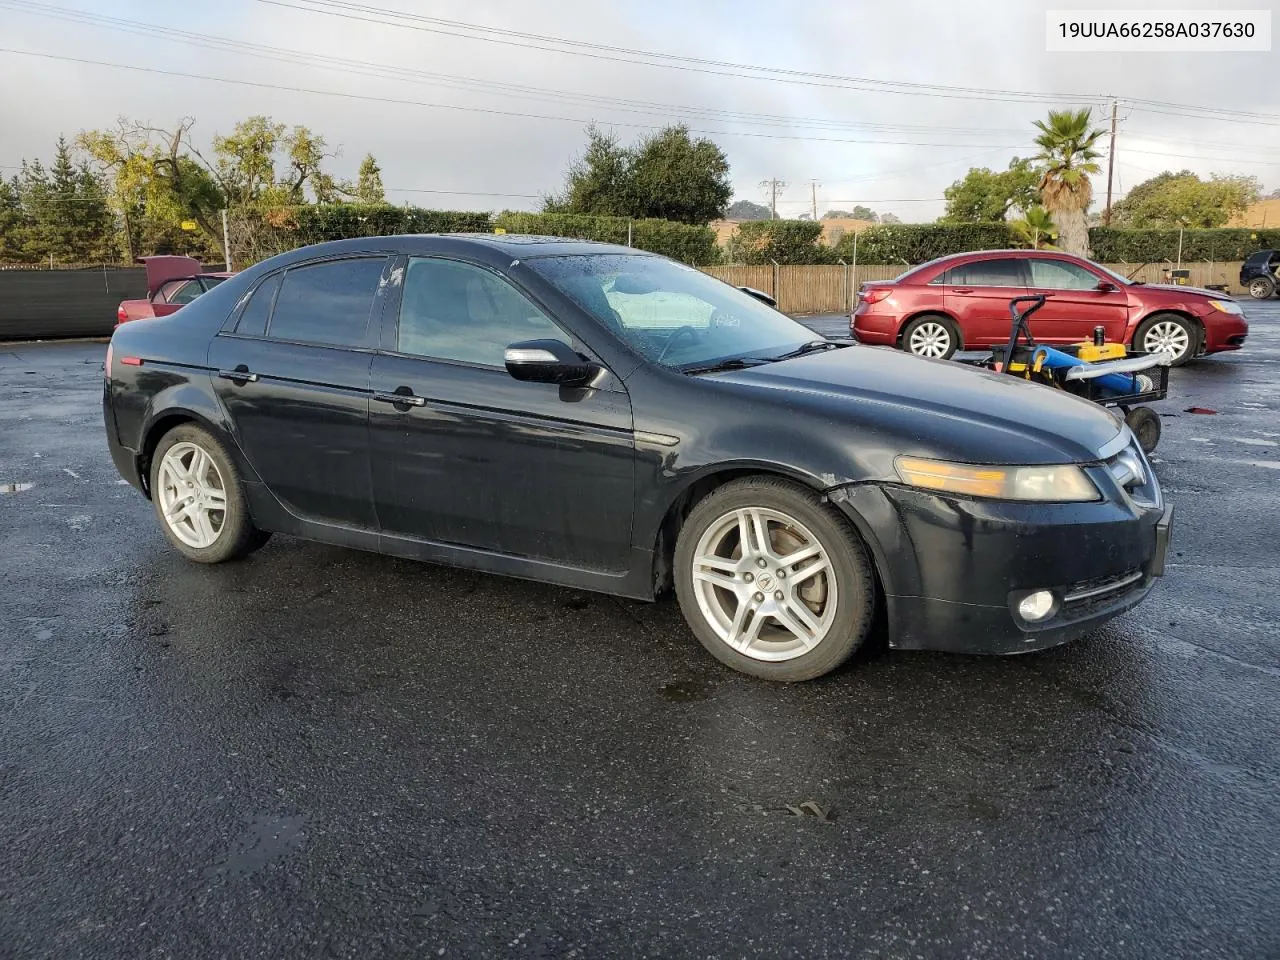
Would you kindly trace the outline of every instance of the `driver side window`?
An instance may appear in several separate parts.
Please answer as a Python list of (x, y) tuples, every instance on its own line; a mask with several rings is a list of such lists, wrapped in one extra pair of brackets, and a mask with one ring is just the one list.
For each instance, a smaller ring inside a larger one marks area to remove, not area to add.
[(555, 339), (571, 345), (573, 340), (544, 313), (505, 280), (484, 268), (458, 261), (435, 258), (411, 258), (405, 276), (397, 330), (397, 351), (430, 358), (499, 367), (504, 365), (504, 351), (511, 343), (536, 339)]

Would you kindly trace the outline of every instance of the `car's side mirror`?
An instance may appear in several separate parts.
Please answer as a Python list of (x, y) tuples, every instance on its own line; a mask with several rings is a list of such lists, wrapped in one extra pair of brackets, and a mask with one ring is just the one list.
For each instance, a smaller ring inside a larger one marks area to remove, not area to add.
[(1095, 288), (1098, 292), (1113, 292), (1119, 288), (1112, 282), (1105, 280), (1099, 280)]
[(777, 300), (768, 294), (756, 289), (741, 285), (738, 289), (773, 308), (777, 309)]
[(592, 379), (598, 368), (582, 357), (568, 345), (556, 339), (539, 339), (514, 343), (506, 348), (504, 354), (505, 367), (513, 378), (521, 381), (558, 384), (568, 386), (580, 386)]

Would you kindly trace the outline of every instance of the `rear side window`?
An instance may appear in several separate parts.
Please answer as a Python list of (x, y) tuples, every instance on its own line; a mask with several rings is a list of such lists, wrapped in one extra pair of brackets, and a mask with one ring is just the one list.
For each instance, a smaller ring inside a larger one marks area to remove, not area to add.
[(273, 302), (283, 274), (275, 274), (261, 283), (253, 293), (236, 326), (236, 332), (248, 336), (264, 337)]
[(359, 346), (365, 343), (371, 309), (386, 260), (380, 257), (331, 261), (290, 269), (284, 274), (268, 328), (268, 334), (271, 338), (343, 346)]
[(169, 304), (179, 305), (190, 303), (204, 291), (198, 280), (176, 280), (167, 282), (160, 289), (160, 299)]
[(951, 285), (962, 286), (1025, 286), (1024, 260), (1017, 258), (1000, 258), (1002, 259), (981, 260), (953, 267), (948, 273), (946, 282)]

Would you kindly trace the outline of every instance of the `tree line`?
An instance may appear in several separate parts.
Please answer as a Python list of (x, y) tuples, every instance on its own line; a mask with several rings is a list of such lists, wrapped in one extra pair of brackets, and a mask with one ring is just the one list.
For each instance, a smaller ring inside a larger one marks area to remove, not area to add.
[[(114, 127), (82, 132), (71, 142), (59, 137), (51, 163), (23, 160), (18, 173), (0, 183), (0, 262), (129, 262), (143, 254), (186, 253), (213, 261), (224, 256), (220, 211), (231, 210), (236, 221), (266, 229), (296, 222), (295, 209), (310, 205), (388, 207), (377, 159), (366, 154), (353, 181), (342, 180), (331, 171), (337, 153), (317, 131), (258, 115), (244, 119), (202, 149), (191, 137), (195, 120), (188, 117), (167, 128), (121, 118)], [(730, 258), (763, 256), (766, 249), (798, 257), (822, 237), (821, 225), (805, 217), (766, 228), (750, 225), (773, 217), (772, 209), (745, 199), (729, 205), (733, 195), (728, 158), (717, 144), (677, 124), (624, 144), (616, 134), (588, 126), (584, 152), (568, 166), (561, 189), (543, 196), (542, 213), (573, 217), (607, 217), (702, 226), (727, 214), (742, 221)], [(1088, 256), (1094, 176), (1100, 174), (1098, 144), (1104, 133), (1086, 110), (1050, 111), (1046, 120), (1036, 121), (1038, 154), (1013, 158), (1003, 171), (975, 167), (945, 190), (946, 208), (939, 225), (1002, 224), (1015, 243), (1029, 247), (1058, 246)], [(1114, 227), (1219, 227), (1260, 196), (1260, 186), (1254, 177), (1216, 175), (1205, 181), (1186, 171), (1163, 173), (1133, 188), (1112, 210)], [(851, 210), (828, 210), (823, 218), (851, 218), (889, 226), (898, 219), (860, 204)]]
[(193, 118), (185, 118), (169, 129), (121, 118), (113, 128), (80, 132), (72, 144), (60, 136), (51, 165), (23, 160), (18, 173), (0, 184), (0, 262), (129, 262), (144, 254), (183, 253), (214, 261), (223, 256), (220, 216), (222, 209), (269, 208), (310, 203), (386, 203), (379, 165), (372, 155), (366, 155), (353, 182), (335, 177), (327, 168), (335, 155), (324, 138), (304, 126), (288, 126), (261, 115), (241, 120), (229, 134), (213, 136), (211, 147), (203, 153), (192, 141)]
[[(1031, 246), (1048, 246), (1057, 238), (1062, 249), (1085, 256), (1090, 253), (1088, 227), (1103, 225), (1103, 215), (1089, 210), (1095, 199), (1091, 177), (1101, 174), (1099, 144), (1105, 130), (1094, 126), (1090, 109), (1075, 111), (1050, 111), (1047, 121), (1037, 121), (1039, 154), (1028, 158), (1014, 157), (1003, 171), (975, 167), (945, 190), (946, 210), (939, 223), (1009, 223), (1016, 236), (1031, 240)], [(1262, 190), (1256, 177), (1213, 173), (1207, 182), (1188, 170), (1177, 172), (1165, 171), (1135, 186), (1111, 208), (1109, 226), (1134, 229), (1220, 228), (1259, 199)]]

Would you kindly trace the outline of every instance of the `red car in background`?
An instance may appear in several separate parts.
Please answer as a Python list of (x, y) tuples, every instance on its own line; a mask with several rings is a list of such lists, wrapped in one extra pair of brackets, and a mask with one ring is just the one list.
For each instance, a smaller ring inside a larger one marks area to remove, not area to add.
[(1240, 349), (1249, 329), (1238, 302), (1225, 294), (1186, 286), (1149, 285), (1129, 280), (1083, 258), (1050, 251), (1010, 250), (974, 252), (944, 257), (909, 270), (894, 280), (863, 283), (851, 321), (852, 334), (862, 343), (894, 346), (920, 356), (947, 359), (960, 349), (983, 348), (1007, 342), (1010, 331), (1009, 301), (1015, 297), (1043, 293), (1049, 298), (1028, 323), (1036, 341), (1060, 345), (1091, 339), (1094, 327), (1102, 326), (1109, 341), (1128, 343), (1136, 352), (1169, 352), (1178, 366), (1201, 354)]
[(148, 290), (148, 299), (124, 300), (118, 307), (116, 325), (129, 321), (167, 315), (177, 311), (182, 306), (234, 274), (223, 272), (203, 273), (200, 260), (183, 256), (150, 256), (137, 258), (137, 262), (145, 265)]

